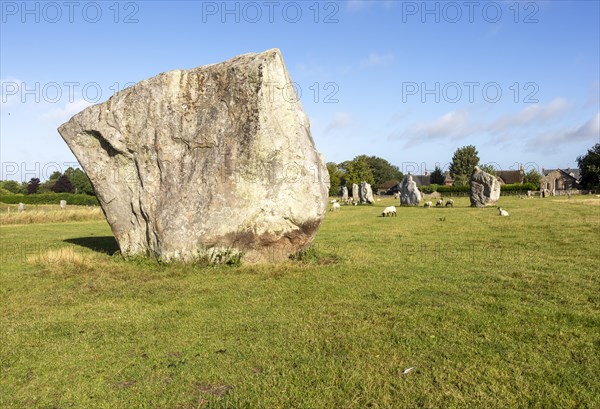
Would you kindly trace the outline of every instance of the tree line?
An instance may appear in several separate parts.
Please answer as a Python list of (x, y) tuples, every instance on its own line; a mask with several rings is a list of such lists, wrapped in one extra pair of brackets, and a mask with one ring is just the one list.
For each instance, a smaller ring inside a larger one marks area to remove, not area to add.
[[(330, 195), (335, 196), (339, 194), (340, 186), (351, 187), (354, 183), (358, 184), (363, 181), (370, 184), (375, 192), (379, 190), (384, 183), (391, 180), (401, 180), (404, 176), (400, 169), (386, 160), (375, 156), (359, 155), (352, 160), (342, 162), (338, 164), (331, 162), (327, 163), (330, 181)], [(468, 186), (470, 177), (477, 165), (486, 172), (496, 176), (496, 169), (490, 164), (481, 164), (478, 152), (474, 145), (468, 145), (455, 149), (448, 171), (444, 172), (438, 165), (430, 174), (430, 185), (445, 185), (448, 175), (452, 181), (452, 185), (456, 187)], [(578, 157), (577, 161), (581, 176), (580, 184), (583, 189), (591, 190), (600, 188), (600, 144), (596, 144), (583, 155)], [(539, 189), (542, 176), (537, 170), (531, 169), (523, 175), (522, 183), (532, 185)]]
[(340, 186), (346, 186), (351, 187), (353, 183), (360, 184), (363, 180), (372, 186), (373, 191), (377, 191), (384, 183), (390, 180), (401, 180), (403, 175), (399, 168), (382, 158), (374, 156), (359, 155), (352, 160), (342, 162), (338, 164), (331, 162), (327, 163), (327, 168), (329, 172), (330, 184), (330, 195), (334, 196), (338, 195)]
[(57, 171), (53, 172), (47, 180), (42, 183), (39, 178), (32, 178), (27, 182), (20, 183), (14, 180), (0, 181), (0, 189), (9, 193), (18, 194), (29, 194), (48, 193), (52, 192), (59, 193), (69, 193), (95, 195), (95, 193), (88, 177), (83, 170), (70, 167), (63, 173)]
[[(338, 196), (340, 186), (349, 186), (365, 181), (370, 184), (376, 193), (385, 182), (392, 180), (401, 180), (404, 175), (397, 166), (380, 157), (374, 156), (360, 155), (351, 160), (342, 162), (338, 164), (331, 162), (327, 163), (330, 182), (330, 196)], [(57, 171), (51, 174), (47, 181), (41, 182), (39, 178), (33, 178), (28, 182), (20, 183), (14, 180), (0, 181), (0, 193), (27, 194), (47, 193), (51, 192), (62, 193), (75, 193), (91, 195), (95, 195), (91, 182), (83, 170), (70, 167), (63, 173)], [(454, 186), (468, 186), (469, 178), (476, 166), (495, 176), (496, 172), (492, 165), (481, 164), (477, 149), (472, 144), (457, 149), (454, 153), (448, 172), (453, 181)], [(577, 161), (581, 176), (580, 184), (582, 188), (587, 190), (600, 189), (600, 143), (597, 143), (584, 154), (578, 157)], [(446, 173), (437, 165), (430, 175), (430, 185), (445, 185), (446, 179)], [(523, 183), (531, 183), (539, 188), (542, 175), (533, 169), (524, 174)]]

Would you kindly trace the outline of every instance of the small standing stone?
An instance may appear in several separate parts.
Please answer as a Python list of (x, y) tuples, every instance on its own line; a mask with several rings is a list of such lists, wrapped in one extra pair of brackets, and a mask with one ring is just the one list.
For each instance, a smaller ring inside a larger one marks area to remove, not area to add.
[(66, 210), (67, 204), (66, 200), (61, 200), (60, 203), (60, 208), (64, 210), (65, 208)]
[(18, 207), (18, 211), (21, 212), (22, 212), (26, 210), (26, 205), (23, 203), (19, 203)]
[(349, 189), (345, 186), (343, 186), (342, 189), (342, 201), (343, 203), (347, 203), (349, 199), (348, 190)]

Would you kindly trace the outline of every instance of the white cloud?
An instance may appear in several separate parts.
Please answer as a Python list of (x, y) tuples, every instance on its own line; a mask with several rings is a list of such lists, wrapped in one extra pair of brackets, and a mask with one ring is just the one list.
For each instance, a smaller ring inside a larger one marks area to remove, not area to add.
[(405, 118), (412, 112), (412, 109), (406, 109), (406, 110), (395, 112), (392, 116), (386, 125), (387, 126), (391, 126), (402, 121)]
[(334, 117), (334, 118), (327, 126), (325, 130), (326, 133), (331, 131), (349, 126), (352, 122), (351, 116), (347, 113), (341, 112), (337, 112)]
[(478, 127), (469, 122), (469, 112), (462, 110), (449, 112), (430, 122), (424, 122), (418, 123), (410, 127), (405, 131), (392, 133), (389, 137), (389, 139), (405, 140), (407, 145), (422, 143), (435, 139), (451, 138), (452, 139), (460, 139), (474, 133)]
[(546, 122), (557, 118), (570, 109), (570, 105), (562, 98), (556, 98), (547, 104), (538, 104), (530, 105), (526, 107), (518, 113), (506, 115), (493, 122), (489, 127), (489, 131), (494, 132), (502, 132), (510, 130), (516, 127), (520, 127), (537, 124), (541, 122)]
[(388, 65), (393, 61), (394, 57), (393, 53), (381, 54), (375, 52), (371, 52), (367, 58), (361, 61), (361, 65), (367, 67), (383, 66)]
[(74, 115), (78, 113), (89, 106), (93, 105), (93, 104), (83, 99), (78, 99), (74, 101), (66, 103), (62, 108), (53, 108), (42, 114), (41, 118), (59, 122), (62, 123), (67, 121)]
[[(496, 144), (501, 143), (506, 144), (523, 134), (523, 129), (530, 126), (543, 126), (563, 116), (573, 106), (562, 98), (557, 98), (547, 104), (537, 104), (526, 107), (518, 112), (506, 115), (487, 123), (477, 123), (472, 121), (470, 113), (465, 110), (458, 110), (449, 112), (431, 121), (417, 123), (401, 131), (396, 131), (389, 135), (389, 140), (404, 140), (407, 146), (424, 143), (434, 139), (458, 140), (476, 134), (487, 135), (490, 143)], [(586, 139), (592, 135), (598, 138), (598, 117), (575, 129), (547, 132), (526, 143), (531, 148), (543, 145), (553, 145), (570, 141)]]
[(575, 128), (563, 130), (542, 133), (527, 143), (529, 150), (541, 150), (546, 152), (555, 150), (558, 146), (569, 143), (589, 140), (597, 143), (600, 138), (600, 110), (595, 116), (580, 126)]

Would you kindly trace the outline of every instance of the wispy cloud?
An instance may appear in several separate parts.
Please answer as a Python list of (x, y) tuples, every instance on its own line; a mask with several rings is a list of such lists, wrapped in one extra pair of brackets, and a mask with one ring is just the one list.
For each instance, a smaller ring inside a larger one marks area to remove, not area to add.
[(463, 138), (477, 131), (478, 127), (469, 121), (469, 112), (464, 110), (458, 110), (449, 112), (432, 121), (416, 123), (403, 132), (395, 132), (389, 135), (389, 139), (396, 140), (404, 140), (406, 146), (423, 143), (436, 139), (440, 139), (449, 138), (454, 140)]
[(600, 111), (594, 117), (584, 123), (580, 126), (570, 129), (547, 132), (543, 133), (532, 139), (527, 144), (527, 148), (530, 150), (540, 150), (544, 152), (549, 152), (556, 151), (562, 145), (570, 143), (584, 141), (588, 140), (597, 143), (600, 138)]
[(572, 107), (562, 98), (556, 98), (547, 104), (541, 104), (529, 105), (517, 113), (506, 115), (493, 122), (489, 127), (489, 131), (494, 132), (503, 132), (518, 127), (533, 125), (559, 118)]
[(464, 110), (452, 111), (430, 121), (416, 123), (403, 130), (392, 132), (387, 139), (404, 141), (405, 147), (422, 144), (436, 140), (446, 140), (450, 141), (462, 139), (472, 135), (480, 135), (485, 137), (488, 143), (497, 146), (509, 146), (514, 143), (522, 143), (526, 150), (545, 152), (556, 151), (560, 146), (570, 143), (590, 140), (591, 142), (600, 140), (600, 111), (591, 119), (580, 125), (567, 128), (550, 130), (531, 136), (530, 127), (546, 127), (554, 121), (563, 117), (574, 106), (562, 98), (557, 98), (547, 104), (538, 104), (527, 107), (516, 113), (505, 115), (489, 122), (473, 122), (470, 113)]
[(394, 113), (390, 119), (387, 123), (386, 126), (391, 126), (396, 124), (408, 117), (408, 115), (413, 111), (410, 108), (405, 110)]
[(394, 59), (393, 53), (379, 54), (381, 53), (371, 52), (367, 58), (361, 61), (361, 66), (368, 67), (385, 66), (390, 64)]
[(347, 113), (343, 112), (337, 112), (334, 117), (332, 121), (328, 124), (325, 130), (326, 134), (327, 133), (334, 130), (343, 128), (348, 126), (352, 124), (352, 120), (351, 116)]
[(93, 105), (93, 104), (83, 99), (78, 99), (72, 102), (68, 102), (61, 108), (53, 108), (41, 115), (41, 118), (54, 121), (61, 123), (67, 121), (71, 117), (89, 106)]
[(472, 122), (470, 112), (463, 110), (452, 111), (430, 121), (413, 124), (404, 131), (396, 131), (389, 135), (390, 140), (403, 140), (409, 145), (424, 143), (432, 139), (441, 139), (458, 140), (477, 133), (492, 135), (494, 140), (507, 140), (507, 135), (512, 135), (520, 133), (526, 127), (546, 124), (562, 117), (573, 106), (562, 98), (557, 98), (547, 104), (537, 104), (526, 107), (519, 112), (508, 114), (490, 122)]

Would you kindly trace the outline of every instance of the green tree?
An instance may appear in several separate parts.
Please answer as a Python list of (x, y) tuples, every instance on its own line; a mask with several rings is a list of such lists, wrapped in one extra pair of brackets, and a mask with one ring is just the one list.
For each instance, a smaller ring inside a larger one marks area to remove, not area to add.
[(27, 194), (33, 194), (37, 193), (40, 185), (40, 179), (38, 178), (33, 178), (28, 182), (27, 189)]
[(535, 170), (536, 169), (531, 169), (530, 171), (525, 174), (523, 179), (523, 183), (530, 183), (535, 185), (537, 190), (538, 188), (539, 190), (542, 176), (542, 175)]
[(493, 165), (489, 164), (485, 164), (480, 166), (480, 169), (485, 172), (490, 174), (496, 176), (496, 170)]
[(54, 171), (46, 181), (40, 184), (39, 188), (37, 193), (48, 193), (53, 191), (53, 187), (58, 180), (62, 174), (62, 173), (58, 171)]
[(372, 185), (374, 184), (374, 180), (372, 171), (366, 160), (366, 156), (362, 155), (363, 156), (357, 156), (355, 159), (348, 163), (345, 178), (346, 185), (350, 187), (353, 183), (360, 184), (360, 182), (364, 181)]
[(588, 150), (586, 154), (578, 157), (577, 161), (581, 176), (581, 180), (580, 182), (583, 188), (588, 190), (600, 188), (600, 143), (598, 143)]
[(442, 187), (445, 183), (445, 177), (442, 171), (439, 167), (440, 166), (436, 166), (433, 172), (431, 173), (430, 178), (430, 183), (433, 184), (442, 185)]
[(18, 182), (11, 180), (6, 180), (8, 181), (4, 181), (0, 182), (0, 188), (2, 188), (12, 193), (18, 194), (20, 193), (24, 193), (22, 189), (22, 187)]
[(381, 186), (386, 182), (390, 180), (402, 180), (403, 175), (397, 166), (393, 165), (385, 159), (375, 156), (360, 156), (364, 158), (371, 170), (373, 177), (373, 181), (372, 185), (373, 191), (378, 191)]
[(467, 182), (474, 169), (479, 163), (480, 158), (478, 157), (478, 153), (474, 145), (469, 145), (457, 149), (454, 154), (452, 160), (450, 167), (450, 173), (455, 181), (455, 185), (458, 186), (465, 183), (465, 178)]
[(65, 175), (61, 175), (56, 182), (52, 187), (52, 191), (56, 192), (57, 193), (72, 193), (74, 192), (74, 188), (71, 182), (67, 176)]
[(330, 187), (329, 192), (329, 196), (338, 196), (342, 180), (343, 173), (334, 162), (328, 162), (326, 165), (329, 173)]
[(74, 193), (84, 193), (90, 195), (95, 195), (94, 190), (88, 177), (84, 171), (80, 169), (76, 169), (69, 167), (64, 173), (69, 179), (74, 189)]

